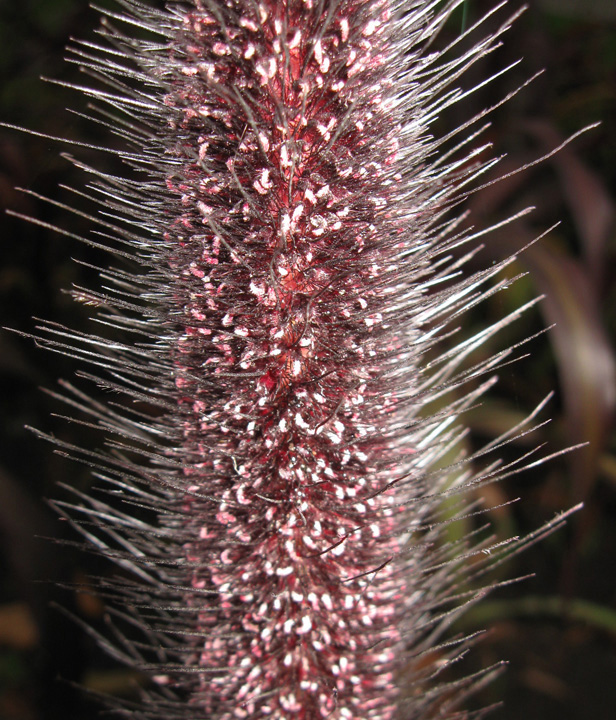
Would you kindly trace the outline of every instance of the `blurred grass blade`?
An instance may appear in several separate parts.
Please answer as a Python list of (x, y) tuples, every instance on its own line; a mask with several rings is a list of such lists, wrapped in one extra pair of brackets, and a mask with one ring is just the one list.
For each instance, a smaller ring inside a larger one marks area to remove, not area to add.
[(611, 426), (616, 405), (616, 365), (613, 351), (603, 325), (595, 287), (584, 267), (578, 262), (561, 251), (555, 243), (542, 242), (532, 245), (520, 258), (521, 263), (529, 269), (537, 290), (546, 297), (540, 307), (548, 324), (552, 326), (550, 333), (557, 359), (564, 400), (570, 443), (589, 442), (588, 446), (570, 456), (574, 501), (581, 501), (586, 497), (595, 477), (598, 463)]
[(567, 600), (559, 596), (529, 596), (511, 600), (500, 600), (486, 601), (471, 608), (455, 625), (459, 628), (485, 627), (496, 621), (512, 620), (516, 618), (540, 619), (546, 617), (552, 617), (567, 622), (581, 622), (596, 629), (616, 635), (616, 611), (612, 608), (578, 598)]
[[(571, 147), (566, 146), (550, 160), (558, 173), (582, 246), (587, 266), (590, 270), (593, 281), (601, 287), (603, 282), (606, 268), (606, 256), (607, 244), (615, 225), (616, 217), (615, 205), (602, 182), (579, 158)], [(529, 130), (542, 146), (541, 151), (546, 153), (550, 148), (562, 143), (563, 137), (549, 121), (537, 120), (528, 123)]]

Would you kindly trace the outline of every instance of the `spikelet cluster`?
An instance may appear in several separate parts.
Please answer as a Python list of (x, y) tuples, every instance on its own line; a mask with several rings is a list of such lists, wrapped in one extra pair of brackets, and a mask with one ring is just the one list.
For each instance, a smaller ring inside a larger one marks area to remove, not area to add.
[[(67, 384), (66, 402), (90, 416), (107, 437), (104, 450), (67, 449), (95, 467), (95, 475), (111, 495), (79, 496), (74, 505), (56, 503), (96, 548), (121, 567), (115, 580), (100, 580), (118, 636), (102, 641), (118, 659), (153, 676), (140, 704), (121, 709), (133, 718), (386, 720), (453, 716), (455, 704), (473, 680), (439, 689), (437, 674), (464, 650), (463, 640), (424, 658), (464, 595), (465, 556), (486, 547), (446, 545), (437, 519), (442, 496), (507, 472), (494, 467), (475, 478), (468, 462), (437, 471), (462, 434), (455, 419), (492, 381), (460, 393), (464, 380), (487, 373), (505, 354), (461, 371), (461, 361), (511, 318), (463, 342), (441, 342), (457, 316), (500, 287), (486, 284), (501, 268), (455, 279), (460, 263), (451, 252), (473, 238), (451, 211), (490, 163), (474, 162), (481, 150), (465, 150), (474, 120), (445, 138), (433, 138), (432, 125), (442, 111), (465, 96), (456, 83), (465, 70), (495, 48), (507, 26), (474, 44), (463, 34), (464, 51), (431, 52), (431, 40), (459, 3), (428, 0), (199, 0), (172, 2), (162, 11), (136, 0), (120, 0), (121, 11), (105, 15), (100, 41), (75, 43), (71, 56), (97, 79), (81, 89), (95, 104), (96, 119), (121, 139), (126, 176), (113, 176), (77, 162), (91, 180), (83, 194), (101, 205), (92, 236), (81, 239), (116, 256), (115, 267), (102, 270), (104, 290), (74, 289), (76, 298), (98, 307), (97, 319), (113, 330), (98, 337), (45, 323), (38, 342), (99, 367), (89, 378), (116, 395), (104, 406)], [(428, 416), (425, 408), (445, 396), (444, 410)]]

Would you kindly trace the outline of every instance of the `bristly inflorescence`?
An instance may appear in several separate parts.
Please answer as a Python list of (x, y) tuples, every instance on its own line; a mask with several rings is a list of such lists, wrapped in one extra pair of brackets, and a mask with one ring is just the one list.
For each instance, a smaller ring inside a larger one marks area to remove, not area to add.
[[(99, 233), (83, 239), (133, 264), (101, 271), (105, 290), (74, 289), (76, 298), (102, 308), (97, 319), (132, 340), (118, 341), (44, 324), (39, 342), (103, 368), (92, 380), (118, 394), (106, 407), (70, 386), (66, 401), (91, 416), (107, 436), (106, 450), (69, 449), (96, 467), (96, 475), (122, 503), (95, 495), (56, 507), (125, 572), (100, 583), (119, 631), (110, 651), (123, 662), (151, 673), (153, 679), (140, 704), (124, 708), (134, 718), (390, 720), (449, 716), (476, 678), (439, 688), (438, 673), (464, 651), (465, 639), (427, 655), (460, 603), (480, 595), (462, 580), (492, 561), (471, 538), (455, 547), (443, 542), (439, 513), (442, 497), (501, 476), (511, 469), (495, 465), (475, 477), (468, 460), (439, 471), (463, 432), (455, 420), (492, 383), (489, 379), (465, 394), (459, 387), (497, 365), (506, 352), (460, 371), (463, 360), (512, 317), (458, 344), (441, 342), (457, 316), (501, 287), (492, 281), (501, 265), (477, 275), (456, 277), (462, 262), (453, 251), (473, 238), (451, 211), (491, 162), (474, 161), (480, 150), (465, 151), (481, 115), (444, 139), (431, 136), (433, 122), (442, 111), (465, 96), (455, 83), (463, 72), (496, 47), (510, 20), (487, 39), (467, 43), (475, 28), (440, 54), (428, 46), (458, 3), (426, 0), (192, 0), (158, 10), (136, 0), (119, 0), (122, 11), (106, 14), (99, 42), (77, 42), (71, 56), (97, 79), (81, 90), (96, 102), (97, 120), (122, 139), (126, 176), (112, 176), (78, 163), (92, 180), (83, 194), (99, 203), (101, 213), (90, 216)], [(425, 409), (443, 396), (442, 409), (430, 416)], [(474, 552), (481, 558), (470, 569), (463, 559)], [(471, 511), (461, 499), (459, 514)]]

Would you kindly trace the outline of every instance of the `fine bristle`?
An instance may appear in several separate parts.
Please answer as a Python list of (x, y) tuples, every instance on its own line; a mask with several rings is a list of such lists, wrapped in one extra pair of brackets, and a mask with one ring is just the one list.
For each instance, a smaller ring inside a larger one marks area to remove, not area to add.
[[(462, 0), (317, 0), (191, 0), (159, 10), (137, 0), (120, 0), (118, 12), (105, 11), (97, 41), (75, 41), (69, 55), (92, 79), (91, 84), (71, 85), (94, 101), (88, 115), (115, 136), (112, 152), (125, 165), (126, 175), (112, 175), (70, 158), (89, 180), (75, 192), (75, 203), (100, 207), (91, 213), (57, 204), (91, 222), (93, 234), (77, 239), (107, 251), (118, 266), (100, 269), (100, 288), (72, 288), (74, 298), (96, 308), (96, 318), (108, 334), (92, 335), (42, 320), (35, 334), (38, 344), (88, 363), (79, 376), (115, 393), (106, 405), (66, 382), (61, 399), (105, 437), (99, 448), (78, 448), (51, 438), (62, 450), (90, 465), (103, 491), (53, 505), (86, 537), (89, 546), (122, 568), (116, 579), (100, 579), (99, 591), (110, 607), (110, 636), (98, 639), (115, 658), (153, 678), (138, 703), (117, 705), (116, 712), (140, 719), (404, 720), (456, 716), (461, 701), (499, 671), (500, 665), (456, 682), (441, 682), (441, 673), (462, 657), (477, 636), (442, 641), (444, 629), (489, 590), (469, 582), (533, 539), (496, 544), (483, 529), (460, 541), (447, 540), (448, 522), (481, 514), (467, 491), (519, 471), (535, 454), (504, 466), (488, 455), (533, 425), (520, 426), (469, 458), (458, 449), (465, 430), (459, 416), (492, 386), (491, 372), (511, 359), (512, 347), (492, 356), (474, 352), (526, 307), (468, 338), (454, 338), (460, 315), (512, 282), (496, 279), (508, 261), (465, 276), (465, 264), (479, 235), (454, 210), (495, 163), (476, 142), (485, 128), (485, 111), (443, 137), (433, 136), (436, 118), (470, 94), (456, 86), (463, 73), (497, 47), (517, 13), (484, 38), (480, 21), (442, 51), (433, 50), (436, 35)], [(447, 497), (449, 520), (440, 511)]]

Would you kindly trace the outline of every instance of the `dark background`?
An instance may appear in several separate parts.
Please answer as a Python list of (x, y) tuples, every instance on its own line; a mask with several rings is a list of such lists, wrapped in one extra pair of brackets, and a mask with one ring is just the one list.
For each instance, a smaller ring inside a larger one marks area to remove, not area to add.
[[(602, 122), (553, 159), (472, 196), (473, 223), (480, 226), (530, 205), (538, 207), (532, 217), (492, 236), (479, 260), (484, 264), (513, 252), (560, 219), (560, 226), (522, 256), (509, 272), (529, 274), (465, 320), (469, 332), (541, 293), (546, 299), (482, 351), (495, 351), (557, 322), (557, 326), (518, 352), (530, 356), (502, 370), (496, 392), (466, 418), (472, 430), (469, 449), (491, 439), (531, 411), (552, 389), (557, 392), (543, 416), (554, 420), (504, 453), (509, 458), (546, 441), (551, 452), (588, 440), (591, 446), (481, 492), (486, 508), (521, 496), (521, 501), (491, 513), (497, 536), (524, 535), (582, 500), (585, 506), (564, 529), (513, 559), (493, 580), (536, 572), (536, 577), (498, 592), (470, 614), (454, 631), (488, 627), (492, 631), (467, 661), (467, 671), (508, 659), (509, 670), (468, 706), (504, 701), (492, 716), (497, 720), (610, 719), (616, 716), (616, 449), (611, 427), (616, 394), (613, 351), (616, 332), (616, 3), (610, 0), (531, 0), (529, 9), (506, 36), (504, 49), (475, 68), (465, 85), (523, 56), (518, 66), (439, 122), (443, 131), (497, 100), (542, 68), (547, 71), (493, 116), (488, 134), (496, 154), (508, 153), (500, 171), (518, 167), (545, 153), (585, 125)], [(65, 409), (38, 388), (57, 389), (57, 378), (71, 378), (75, 369), (68, 359), (37, 350), (32, 341), (4, 331), (0, 335), (0, 383), (3, 441), (0, 451), (0, 718), (10, 720), (83, 720), (94, 716), (89, 702), (69, 684), (77, 681), (94, 690), (131, 694), (135, 678), (109, 661), (91, 640), (52, 605), (55, 601), (96, 627), (104, 621), (104, 607), (97, 597), (60, 588), (48, 581), (86, 583), (89, 575), (108, 571), (95, 560), (36, 536), (74, 538), (46, 507), (42, 498), (63, 496), (58, 481), (86, 489), (91, 482), (87, 469), (53, 453), (51, 447), (23, 428), (30, 425), (82, 446), (97, 441), (87, 430), (50, 416)], [(84, 109), (85, 101), (73, 92), (38, 80), (40, 75), (79, 82), (78, 70), (63, 63), (64, 47), (70, 37), (92, 37), (98, 15), (81, 0), (0, 0), (0, 120), (47, 133), (100, 142), (100, 131), (63, 108)], [(72, 255), (93, 263), (102, 259), (71, 239), (2, 214), (1, 231), (0, 297), (3, 326), (32, 332), (36, 316), (88, 330), (87, 312), (62, 291), (74, 284), (94, 282), (93, 272), (71, 261)], [(79, 232), (87, 232), (87, 222), (15, 191), (15, 185), (70, 202), (58, 185), (83, 182), (53, 142), (0, 128), (0, 206)], [(475, 21), (490, 4), (478, 0), (459, 10), (445, 29), (441, 44)], [(110, 161), (79, 150), (78, 157), (101, 164)]]

